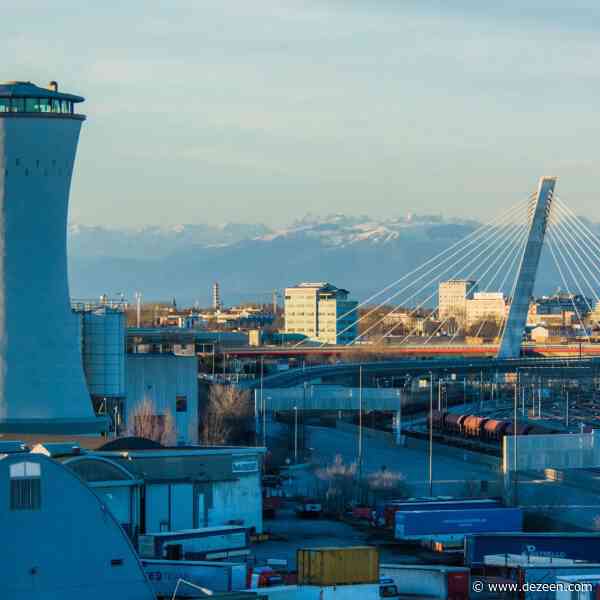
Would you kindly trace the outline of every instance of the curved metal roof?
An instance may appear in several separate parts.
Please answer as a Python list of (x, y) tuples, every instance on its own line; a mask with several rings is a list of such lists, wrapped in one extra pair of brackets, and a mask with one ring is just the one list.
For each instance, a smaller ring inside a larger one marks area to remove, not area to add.
[(45, 88), (40, 87), (30, 82), (18, 81), (10, 81), (6, 82), (0, 82), (0, 98), (44, 98), (66, 100), (76, 103), (85, 101), (83, 97), (71, 94), (64, 93)]

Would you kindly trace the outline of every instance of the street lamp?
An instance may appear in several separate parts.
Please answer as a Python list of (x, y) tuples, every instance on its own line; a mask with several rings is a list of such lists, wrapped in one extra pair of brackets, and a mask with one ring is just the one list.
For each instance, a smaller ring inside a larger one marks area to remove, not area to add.
[(294, 459), (296, 465), (298, 462), (298, 408), (296, 405), (293, 407), (294, 413)]
[(363, 442), (362, 419), (362, 364), (359, 367), (359, 403), (358, 426), (358, 467), (359, 481), (362, 477), (363, 457)]
[(261, 356), (261, 361), (260, 384), (260, 398), (262, 411), (263, 439), (263, 447), (267, 448), (266, 447), (266, 413), (263, 394), (264, 390), (263, 382), (264, 376), (264, 356)]
[(430, 395), (429, 418), (429, 495), (433, 497), (433, 464), (432, 460), (433, 446), (433, 414), (433, 373), (430, 369), (429, 373), (430, 377)]

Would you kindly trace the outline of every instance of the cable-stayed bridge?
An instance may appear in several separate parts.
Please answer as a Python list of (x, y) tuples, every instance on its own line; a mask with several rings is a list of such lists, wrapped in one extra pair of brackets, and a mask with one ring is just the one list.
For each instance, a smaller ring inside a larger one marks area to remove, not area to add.
[[(264, 378), (263, 386), (285, 386), (313, 380), (335, 380), (336, 376), (345, 377), (362, 366), (373, 372), (464, 371), (508, 372), (523, 368), (548, 368), (572, 366), (595, 373), (597, 360), (583, 360), (583, 348), (595, 350), (592, 330), (600, 328), (596, 307), (600, 302), (600, 238), (556, 195), (556, 177), (542, 177), (534, 193), (509, 207), (499, 215), (443, 251), (384, 287), (360, 303), (357, 309), (337, 316), (341, 333), (356, 331), (354, 339), (340, 353), (349, 352), (354, 348), (363, 352), (403, 351), (444, 356), (442, 359), (425, 361), (383, 360), (367, 365), (362, 362), (319, 366)], [(528, 358), (536, 349), (524, 344), (524, 335), (539, 266), (544, 252), (553, 265), (557, 285), (572, 302), (572, 331), (577, 333), (577, 346), (571, 346), (573, 359)], [(462, 299), (466, 300), (478, 292), (501, 294), (506, 306), (499, 322), (484, 314), (471, 334), (476, 340), (488, 325), (495, 327), (492, 343), (474, 345), (465, 344), (464, 326), (459, 315), (447, 310), (443, 311), (438, 298), (439, 284), (445, 281), (471, 282)], [(282, 353), (309, 349), (314, 352), (325, 352), (332, 347), (304, 340)], [(470, 348), (488, 357), (472, 358)]]

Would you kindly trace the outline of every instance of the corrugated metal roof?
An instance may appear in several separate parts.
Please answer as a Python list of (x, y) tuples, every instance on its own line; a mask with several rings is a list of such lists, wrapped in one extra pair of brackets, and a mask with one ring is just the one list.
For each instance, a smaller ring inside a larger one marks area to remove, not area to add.
[(46, 88), (42, 88), (30, 82), (18, 81), (0, 82), (0, 98), (45, 98), (67, 100), (77, 103), (85, 101), (83, 97), (76, 95), (59, 92)]

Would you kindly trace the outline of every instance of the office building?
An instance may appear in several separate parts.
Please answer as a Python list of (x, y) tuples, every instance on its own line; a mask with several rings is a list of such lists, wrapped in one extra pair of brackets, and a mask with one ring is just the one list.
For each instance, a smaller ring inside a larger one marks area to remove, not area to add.
[(55, 81), (45, 89), (24, 81), (0, 84), (0, 245), (2, 249), (0, 261), (0, 361), (3, 366), (0, 378), (0, 432), (96, 433), (106, 429), (106, 420), (96, 418), (86, 384), (82, 364), (80, 318), (71, 311), (67, 269), (66, 239), (69, 193), (79, 135), (85, 116), (75, 112), (75, 107), (85, 99), (79, 96), (59, 92)]
[(325, 282), (303, 283), (296, 286), (285, 289), (285, 333), (297, 333), (319, 342), (330, 344), (349, 344), (358, 336), (358, 326), (356, 322), (358, 317), (358, 302), (348, 299), (349, 292)]
[(500, 324), (505, 320), (507, 313), (507, 302), (503, 293), (499, 292), (475, 292), (472, 298), (466, 300), (466, 326), (471, 327), (483, 322)]
[(453, 318), (460, 327), (466, 325), (466, 306), (467, 300), (472, 299), (476, 283), (475, 281), (471, 280), (456, 279), (439, 283), (438, 292), (438, 305), (439, 319), (442, 320)]

